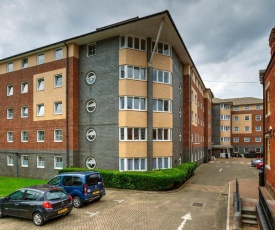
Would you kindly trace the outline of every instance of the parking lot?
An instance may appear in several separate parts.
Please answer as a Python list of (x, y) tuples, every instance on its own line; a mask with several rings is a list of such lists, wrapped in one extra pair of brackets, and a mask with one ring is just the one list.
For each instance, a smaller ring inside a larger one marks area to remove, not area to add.
[[(196, 171), (196, 175), (180, 189), (170, 192), (153, 192), (122, 190), (106, 189), (106, 195), (99, 201), (88, 204), (80, 209), (75, 209), (67, 216), (52, 220), (46, 223), (41, 229), (144, 229), (173, 229), (177, 230), (186, 229), (215, 230), (226, 229), (227, 219), (228, 187), (228, 182), (238, 178), (254, 178), (258, 177), (258, 170), (254, 167), (250, 167), (250, 159), (241, 158), (233, 159), (220, 159), (210, 163), (201, 165)], [(10, 217), (6, 217), (0, 220), (1, 229), (38, 229), (31, 220), (18, 219)]]

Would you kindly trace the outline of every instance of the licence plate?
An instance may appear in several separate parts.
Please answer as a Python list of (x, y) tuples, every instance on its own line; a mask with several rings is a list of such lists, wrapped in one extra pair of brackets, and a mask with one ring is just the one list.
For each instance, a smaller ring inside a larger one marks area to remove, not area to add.
[(60, 210), (59, 209), (58, 214), (60, 214), (65, 212), (69, 209), (65, 208)]
[(95, 192), (94, 190), (93, 195), (99, 194), (101, 192), (98, 190), (96, 191)]

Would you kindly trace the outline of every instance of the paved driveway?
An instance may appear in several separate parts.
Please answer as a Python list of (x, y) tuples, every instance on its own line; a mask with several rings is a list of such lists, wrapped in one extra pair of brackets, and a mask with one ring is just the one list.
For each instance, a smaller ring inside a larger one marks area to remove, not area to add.
[[(196, 175), (186, 184), (181, 189), (171, 192), (148, 192), (125, 190), (119, 190), (107, 189), (107, 194), (101, 201), (86, 205), (80, 209), (74, 209), (70, 215), (47, 222), (41, 229), (91, 229), (95, 230), (110, 229), (133, 229), (180, 230), (184, 229), (193, 230), (217, 230), (226, 229), (227, 218), (228, 188), (228, 182), (240, 178), (256, 178), (258, 175), (258, 170), (254, 168), (250, 167), (250, 159), (235, 158), (233, 159), (219, 159), (210, 163), (201, 165), (196, 171)], [(19, 219), (10, 217), (6, 217), (0, 220), (0, 229), (18, 229), (23, 230), (38, 229), (30, 220)]]

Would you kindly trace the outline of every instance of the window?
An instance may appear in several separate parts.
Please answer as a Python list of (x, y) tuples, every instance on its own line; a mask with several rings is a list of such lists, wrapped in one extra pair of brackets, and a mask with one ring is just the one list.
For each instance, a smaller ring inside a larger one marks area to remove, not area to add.
[(179, 141), (182, 141), (182, 131), (179, 131)]
[(257, 131), (261, 131), (261, 126), (256, 126), (255, 129)]
[(270, 88), (270, 83), (266, 86), (265, 93), (266, 106), (265, 111), (266, 109), (266, 115), (270, 115), (270, 90), (269, 86)]
[(145, 111), (147, 108), (147, 99), (145, 98), (137, 97), (123, 96), (125, 97), (120, 97), (119, 104), (120, 111), (121, 110), (140, 110)]
[(123, 141), (143, 141), (147, 139), (147, 129), (145, 128), (132, 128), (122, 127), (124, 128), (120, 128), (120, 140)]
[(44, 53), (40, 53), (42, 54), (38, 54), (37, 57), (37, 64), (39, 65), (44, 63)]
[[(220, 104), (220, 108), (222, 109), (226, 109), (229, 110), (230, 109), (230, 105), (228, 104)], [(235, 107), (234, 108), (235, 110)]]
[(63, 58), (63, 55), (62, 48), (59, 48), (55, 50), (55, 60), (58, 60)]
[(234, 106), (234, 111), (238, 111), (239, 110), (238, 106)]
[(167, 169), (172, 167), (172, 158), (170, 157), (159, 157), (157, 158), (153, 158), (153, 169)]
[(13, 166), (14, 165), (13, 160), (13, 156), (12, 155), (8, 155), (7, 158), (7, 165), (9, 166)]
[(121, 36), (120, 39), (120, 48), (130, 48), (134, 49), (141, 50), (145, 51), (146, 49), (146, 40), (142, 38), (135, 37), (129, 36)]
[(54, 157), (54, 168), (57, 169), (62, 169), (63, 167), (63, 161), (62, 157)]
[(27, 106), (23, 106), (22, 108), (21, 106), (21, 117), (23, 118), (28, 117), (28, 107)]
[(13, 95), (13, 85), (8, 85), (7, 88), (7, 96), (9, 96)]
[(250, 137), (244, 137), (244, 142), (250, 142)]
[(28, 58), (23, 58), (22, 61), (22, 69), (29, 67), (28, 66)]
[(245, 132), (249, 132), (250, 131), (250, 127), (249, 126), (245, 126), (244, 129)]
[(41, 79), (37, 79), (37, 91), (45, 90), (44, 89), (44, 78), (39, 78)]
[(44, 130), (38, 130), (37, 133), (37, 142), (44, 142)]
[(153, 72), (153, 82), (162, 83), (168, 84), (172, 84), (172, 75), (171, 73), (167, 71), (159, 70), (154, 69)]
[(220, 129), (222, 131), (230, 131), (230, 126), (221, 126)]
[(256, 115), (255, 119), (257, 120), (255, 121), (260, 121), (261, 119), (261, 115)]
[(249, 121), (250, 119), (250, 118), (247, 114), (244, 118), (245, 121)]
[(13, 70), (13, 62), (9, 62), (8, 64), (7, 62), (7, 72), (12, 72)]
[(171, 141), (172, 139), (172, 130), (170, 129), (165, 129), (159, 128), (157, 129), (153, 129), (153, 140), (156, 141)]
[(146, 74), (146, 68), (132, 66), (124, 65), (119, 67), (119, 75), (120, 79), (130, 79), (141, 80), (145, 80), (147, 79)]
[(221, 142), (230, 142), (230, 137), (222, 137), (220, 138)]
[(172, 101), (170, 100), (157, 99), (153, 99), (153, 111), (164, 112), (172, 112)]
[(261, 148), (255, 148), (255, 152), (257, 153), (261, 153)]
[(55, 88), (63, 86), (62, 85), (62, 75), (58, 74), (60, 75), (55, 75), (54, 78), (54, 86)]
[(234, 132), (239, 132), (239, 127), (234, 127)]
[(94, 44), (88, 44), (87, 47), (87, 56), (92, 56), (96, 54), (96, 43), (92, 43)]
[(54, 105), (54, 114), (62, 114), (62, 102), (55, 102)]
[(62, 142), (63, 137), (62, 134), (62, 130), (56, 130), (58, 129), (54, 130), (54, 141), (57, 142)]
[(146, 171), (147, 169), (147, 159), (145, 158), (120, 158), (120, 166), (119, 164), (120, 171)]
[(90, 113), (94, 112), (96, 108), (96, 102), (93, 100), (89, 100), (86, 105), (86, 110)]
[(248, 147), (244, 148), (244, 152), (247, 153), (251, 152), (250, 151), (250, 148), (246, 148)]
[(255, 142), (261, 142), (261, 137), (255, 137)]
[(44, 156), (37, 156), (37, 168), (44, 168), (45, 166), (45, 160)]
[(95, 158), (93, 157), (88, 157), (86, 160), (86, 164), (87, 168), (92, 169), (94, 169), (95, 168), (97, 163)]
[(21, 131), (21, 142), (28, 142), (28, 131)]
[(220, 115), (221, 120), (230, 120), (230, 115)]
[(38, 104), (37, 107), (37, 116), (44, 116), (44, 104)]
[(93, 129), (88, 129), (86, 133), (86, 137), (89, 142), (91, 142), (95, 140), (96, 138), (96, 131)]
[(244, 110), (249, 110), (251, 108), (247, 105), (245, 105)]
[[(164, 55), (170, 56), (170, 45), (162, 43), (163, 42), (158, 42), (157, 47), (156, 45), (155, 53), (161, 54)], [(155, 45), (155, 42), (152, 42), (152, 53)]]
[(96, 76), (94, 72), (89, 72), (86, 77), (86, 80), (89, 85), (92, 85), (96, 80)]
[(22, 155), (21, 158), (21, 166), (24, 167), (28, 167), (28, 156), (26, 155)]
[(238, 137), (234, 137), (233, 140), (233, 142), (239, 142), (239, 138)]
[(234, 121), (239, 121), (239, 117), (238, 116), (234, 116)]
[(261, 109), (261, 105), (256, 105), (256, 110), (260, 110)]
[(7, 119), (13, 119), (14, 115), (13, 110), (12, 108), (8, 108), (7, 111)]
[(27, 93), (28, 91), (28, 82), (22, 82), (21, 85), (21, 93)]
[(234, 147), (233, 151), (235, 152), (233, 153), (239, 153), (239, 148), (238, 147)]
[(12, 131), (8, 131), (7, 134), (7, 142), (13, 142), (13, 132)]

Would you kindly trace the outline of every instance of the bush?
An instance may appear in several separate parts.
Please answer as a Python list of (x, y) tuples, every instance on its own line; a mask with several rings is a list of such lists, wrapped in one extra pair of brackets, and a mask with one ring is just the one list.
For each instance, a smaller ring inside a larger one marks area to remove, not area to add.
[[(163, 170), (156, 170), (143, 172), (129, 171), (119, 172), (121, 171), (113, 170), (98, 169), (94, 170), (101, 173), (104, 179), (105, 187), (109, 188), (128, 189), (140, 190), (151, 191), (165, 191), (177, 188), (180, 186), (186, 181), (193, 175), (196, 168), (197, 164), (193, 162), (188, 162), (190, 163), (185, 163), (174, 168)], [(93, 170), (82, 168), (66, 168), (59, 170), (59, 173), (69, 172), (84, 171), (93, 171)]]

